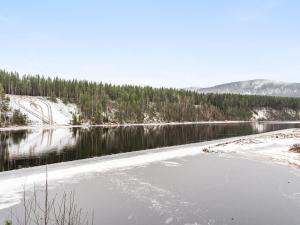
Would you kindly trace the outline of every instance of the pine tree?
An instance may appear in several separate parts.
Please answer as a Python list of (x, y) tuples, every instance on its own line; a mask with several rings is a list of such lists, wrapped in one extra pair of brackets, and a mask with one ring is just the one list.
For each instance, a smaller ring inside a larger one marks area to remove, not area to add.
[(83, 121), (89, 121), (93, 123), (120, 123), (143, 122), (147, 117), (147, 121), (154, 121), (158, 119), (168, 122), (175, 121), (191, 121), (214, 120), (249, 120), (254, 110), (262, 107), (280, 110), (286, 108), (300, 112), (300, 98), (275, 97), (267, 96), (255, 96), (232, 94), (204, 94), (191, 91), (171, 88), (163, 88), (141, 87), (130, 85), (122, 85), (122, 86), (85, 81), (71, 80), (65, 80), (57, 78), (51, 79), (51, 78), (38, 75), (34, 76), (29, 75), (19, 76), (19, 74), (0, 70), (0, 81), (3, 87), (0, 86), (0, 93), (15, 94), (19, 95), (46, 96), (55, 101), (56, 98), (60, 98), (65, 102), (75, 103), (81, 111), (81, 116)]

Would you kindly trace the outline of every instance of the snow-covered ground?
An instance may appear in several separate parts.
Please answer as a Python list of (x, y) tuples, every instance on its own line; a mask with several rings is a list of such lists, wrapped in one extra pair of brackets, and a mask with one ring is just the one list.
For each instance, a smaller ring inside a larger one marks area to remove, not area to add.
[(292, 109), (284, 108), (280, 109), (282, 110), (278, 110), (270, 108), (258, 108), (254, 110), (253, 113), (251, 120), (254, 121), (273, 121), (278, 119), (279, 118), (289, 118), (285, 120), (289, 120), (299, 118), (300, 114), (298, 111)]
[(256, 121), (261, 120), (267, 120), (268, 118), (268, 110), (264, 108), (256, 110), (253, 113), (252, 120)]
[[(91, 159), (87, 159), (69, 162), (48, 165), (48, 179), (50, 187), (57, 187), (60, 183), (64, 183), (75, 178), (79, 179), (101, 173), (112, 171), (118, 171), (126, 169), (148, 165), (153, 163), (194, 156), (207, 153), (204, 152), (212, 152), (223, 153), (220, 155), (230, 155), (241, 156), (252, 159), (256, 159), (283, 163), (289, 165), (296, 165), (300, 166), (299, 154), (287, 151), (292, 145), (300, 142), (300, 129), (290, 129), (287, 130), (272, 132), (264, 134), (252, 135), (243, 137), (226, 139), (214, 141), (171, 147), (120, 154), (112, 156), (99, 157)], [(34, 186), (40, 186), (44, 184), (45, 180), (45, 165), (39, 167), (29, 168), (5, 172), (0, 173), (0, 209), (7, 208), (19, 203), (22, 197), (22, 193), (24, 184), (28, 190), (32, 190)]]
[(55, 102), (51, 101), (45, 97), (31, 96), (7, 95), (10, 100), (10, 108), (13, 110), (19, 110), (27, 116), (30, 125), (41, 125), (45, 124), (50, 125), (68, 125), (72, 123), (73, 114), (77, 114), (78, 112), (76, 105), (72, 104), (65, 104), (59, 99)]
[(250, 137), (246, 137), (235, 140), (222, 143), (208, 147), (205, 151), (208, 152), (239, 155), (248, 158), (270, 161), (297, 166), (300, 167), (300, 154), (289, 151), (290, 148), (295, 144), (300, 144), (300, 129), (289, 129), (289, 130), (274, 132), (265, 134), (257, 135)]

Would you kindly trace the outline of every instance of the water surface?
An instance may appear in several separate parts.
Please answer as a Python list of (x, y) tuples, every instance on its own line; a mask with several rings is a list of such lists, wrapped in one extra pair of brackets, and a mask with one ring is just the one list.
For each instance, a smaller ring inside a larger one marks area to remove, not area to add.
[(234, 124), (195, 124), (155, 126), (147, 126), (101, 127), (95, 127), (87, 129), (81, 128), (31, 129), (33, 130), (3, 131), (0, 132), (0, 171), (4, 171), (47, 164), (89, 158), (93, 157), (154, 148), (192, 143), (218, 139), (259, 133), (278, 130), (288, 128), (300, 127), (300, 124), (244, 123), (238, 123)]

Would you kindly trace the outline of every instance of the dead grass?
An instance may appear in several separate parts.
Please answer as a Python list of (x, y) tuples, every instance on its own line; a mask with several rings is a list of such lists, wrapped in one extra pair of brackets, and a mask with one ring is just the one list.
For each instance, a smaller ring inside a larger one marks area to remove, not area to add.
[(294, 144), (294, 145), (290, 147), (289, 151), (292, 152), (296, 153), (300, 153), (300, 144)]

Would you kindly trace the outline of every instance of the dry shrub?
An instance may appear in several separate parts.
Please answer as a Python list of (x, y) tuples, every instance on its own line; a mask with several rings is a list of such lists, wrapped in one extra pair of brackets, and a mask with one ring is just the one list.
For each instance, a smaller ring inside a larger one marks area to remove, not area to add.
[(56, 194), (52, 199), (49, 198), (48, 181), (48, 174), (46, 168), (46, 180), (44, 194), (43, 192), (44, 197), (42, 201), (38, 196), (38, 192), (35, 188), (33, 194), (28, 196), (24, 186), (23, 197), (23, 211), (22, 215), (15, 215), (13, 212), (11, 220), (7, 220), (5, 224), (10, 225), (94, 225), (94, 213), (92, 213), (92, 217), (89, 219), (88, 213), (84, 213), (83, 209), (78, 206), (75, 200), (75, 196), (74, 192), (70, 192), (68, 195), (65, 191), (60, 199)]
[(300, 144), (294, 144), (294, 145), (290, 147), (289, 151), (292, 152), (296, 153), (300, 153)]

